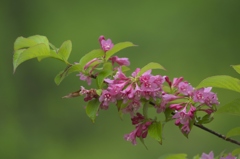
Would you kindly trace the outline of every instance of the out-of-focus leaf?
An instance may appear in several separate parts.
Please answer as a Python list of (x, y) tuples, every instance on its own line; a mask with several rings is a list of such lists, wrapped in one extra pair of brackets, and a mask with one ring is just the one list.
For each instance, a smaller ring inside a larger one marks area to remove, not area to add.
[(130, 68), (126, 66), (121, 66), (121, 68), (122, 72), (126, 72), (126, 71), (130, 70)]
[(169, 154), (162, 156), (157, 159), (187, 159), (187, 154)]
[(240, 127), (235, 127), (237, 128), (234, 128), (229, 131), (228, 132), (226, 136), (228, 138), (234, 136), (239, 136), (240, 134)]
[(225, 105), (220, 107), (215, 114), (225, 113), (233, 115), (237, 115), (240, 116), (240, 99), (238, 99), (240, 98), (236, 99)]
[(240, 154), (240, 148), (236, 148), (238, 149), (234, 149), (232, 152), (232, 155), (235, 156)]
[(112, 49), (106, 52), (106, 56), (105, 59), (107, 60), (113, 55), (119, 51), (124, 49), (128, 47), (135, 46), (137, 46), (130, 42), (120, 42), (122, 43), (115, 44)]
[(109, 63), (105, 63), (103, 67), (103, 70), (98, 74), (97, 79), (97, 84), (99, 88), (101, 88), (104, 80), (105, 78), (112, 74), (113, 70), (112, 72), (112, 64), (108, 62)]
[(138, 76), (140, 76), (147, 71), (151, 69), (161, 69), (165, 70), (165, 68), (161, 65), (157, 63), (152, 62), (146, 65), (139, 71)]
[(147, 150), (148, 150), (148, 149), (145, 143), (143, 138), (139, 138), (141, 142)]
[(197, 155), (192, 158), (194, 159), (200, 159), (200, 157), (201, 156)]
[(148, 131), (149, 136), (150, 136), (156, 140), (161, 144), (162, 142), (162, 123), (160, 122), (154, 122), (149, 126)]
[(72, 49), (72, 44), (70, 40), (66, 41), (61, 45), (61, 46), (58, 51), (58, 53), (62, 58), (64, 60), (67, 62)]
[(100, 104), (99, 100), (98, 99), (94, 99), (94, 100), (89, 101), (86, 107), (86, 113), (90, 119), (91, 119), (94, 124), (95, 120), (95, 119), (97, 115)]
[(232, 65), (232, 66), (237, 73), (240, 74), (240, 65)]
[(240, 80), (236, 78), (230, 76), (224, 75), (217, 75), (219, 76), (215, 76), (209, 77), (200, 82), (200, 83), (197, 87), (197, 88), (206, 87), (214, 87), (228, 89), (233, 91), (240, 92)]

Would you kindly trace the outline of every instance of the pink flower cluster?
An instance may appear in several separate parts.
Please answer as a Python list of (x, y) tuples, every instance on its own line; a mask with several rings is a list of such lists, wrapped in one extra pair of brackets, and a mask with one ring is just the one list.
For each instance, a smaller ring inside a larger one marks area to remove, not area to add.
[[(216, 94), (215, 95), (212, 91), (211, 93), (211, 87), (198, 89), (194, 89), (187, 81), (183, 81), (182, 77), (178, 78), (174, 78), (172, 82), (170, 81), (168, 77), (164, 77), (169, 86), (171, 90), (171, 94), (169, 94), (165, 92), (162, 93), (162, 101), (157, 105), (154, 106), (157, 108), (157, 113), (164, 112), (166, 108), (169, 104), (169, 108), (173, 110), (174, 116), (173, 114), (172, 118), (175, 119), (175, 124), (181, 128), (181, 130), (184, 134), (188, 134), (190, 131), (191, 127), (190, 123), (194, 118), (196, 110), (197, 111), (204, 111), (209, 114), (210, 114), (215, 111), (212, 105), (218, 105), (219, 103)], [(174, 101), (182, 98), (183, 102), (174, 102)]]
[(132, 142), (133, 145), (136, 145), (137, 144), (136, 140), (137, 136), (139, 138), (146, 138), (148, 133), (148, 127), (153, 123), (150, 121), (146, 121), (144, 117), (144, 116), (139, 113), (137, 113), (136, 116), (135, 116), (131, 118), (133, 126), (134, 125), (136, 125), (135, 130), (134, 130), (128, 134), (127, 133), (124, 137), (125, 140)]
[(116, 105), (116, 101), (121, 100), (124, 102), (122, 103), (127, 105), (126, 106), (123, 110), (124, 113), (128, 113), (132, 116), (137, 112), (141, 105), (141, 99), (145, 99), (150, 100), (150, 99), (155, 100), (158, 98), (161, 98), (162, 90), (162, 85), (164, 81), (163, 77), (159, 75), (155, 76), (152, 75), (150, 70), (146, 72), (139, 77), (137, 75), (140, 70), (141, 69), (137, 69), (133, 72), (131, 77), (127, 77), (122, 71), (120, 66), (114, 77), (114, 79), (105, 79), (105, 81), (108, 85), (107, 89), (103, 91), (102, 95), (100, 96), (99, 100), (101, 103), (101, 108), (103, 109), (107, 109), (110, 103), (115, 103)]
[[(165, 112), (167, 108), (170, 112), (170, 120), (175, 120), (175, 125), (179, 126), (183, 134), (187, 135), (190, 133), (192, 125), (195, 121), (197, 111), (203, 111), (209, 114), (213, 113), (215, 110), (214, 106), (219, 104), (216, 94), (211, 91), (211, 87), (198, 89), (193, 88), (189, 82), (184, 81), (183, 77), (175, 78), (171, 81), (167, 76), (155, 75), (151, 75), (151, 69), (142, 74), (139, 74), (140, 70), (138, 67), (128, 78), (123, 72), (122, 67), (123, 65), (127, 66), (130, 65), (128, 58), (120, 58), (117, 56), (113, 56), (108, 59), (113, 64), (111, 65), (118, 64), (112, 71), (116, 73), (109, 78), (105, 78), (103, 82), (107, 85), (102, 91), (101, 95), (98, 96), (93, 89), (87, 90), (82, 87), (80, 93), (86, 95), (84, 99), (86, 101), (92, 100), (94, 98), (98, 98), (100, 103), (100, 109), (108, 110), (110, 104), (112, 103), (117, 105), (118, 109), (124, 113), (129, 113), (132, 118), (132, 124), (136, 125), (136, 129), (132, 132), (124, 137), (126, 140), (130, 141), (134, 144), (136, 144), (136, 137), (141, 138), (146, 138), (148, 126), (151, 125), (150, 119), (148, 119), (139, 113), (138, 112), (142, 105), (142, 101), (149, 101), (156, 109), (157, 113)], [(85, 65), (84, 72), (79, 74), (81, 80), (86, 80), (90, 86), (91, 83), (91, 78), (98, 75), (98, 71), (94, 73), (96, 67), (100, 64), (104, 63), (105, 56), (100, 58), (94, 58)], [(104, 36), (99, 36), (99, 42), (102, 49), (106, 54), (112, 49), (113, 45), (112, 41), (109, 39), (105, 40)], [(164, 84), (168, 84), (168, 89), (163, 89)]]
[[(101, 58), (95, 58), (90, 61), (84, 66), (84, 73), (80, 72), (77, 76), (80, 76), (80, 80), (85, 81), (87, 81), (88, 85), (91, 85), (91, 81), (92, 75), (96, 76), (98, 73), (98, 72), (94, 74), (94, 72), (95, 68), (99, 66), (103, 61)], [(102, 49), (105, 53), (113, 48), (114, 44), (112, 43), (111, 39), (107, 39), (106, 41), (104, 36), (100, 36), (99, 38), (99, 42)], [(113, 66), (115, 62), (116, 63), (120, 66), (124, 66), (122, 65), (129, 66), (130, 64), (128, 58), (119, 58), (118, 56), (114, 56), (108, 59), (108, 60), (112, 62), (112, 64)]]

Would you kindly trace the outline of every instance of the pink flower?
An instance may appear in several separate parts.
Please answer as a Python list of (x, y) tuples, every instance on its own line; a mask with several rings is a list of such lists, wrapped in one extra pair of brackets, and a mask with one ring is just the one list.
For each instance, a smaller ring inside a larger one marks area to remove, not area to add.
[(222, 159), (236, 159), (238, 158), (231, 155), (233, 154), (228, 154), (227, 156), (219, 158)]
[(208, 105), (208, 106), (212, 106), (214, 104), (218, 105), (219, 104), (218, 99), (215, 93), (211, 92), (211, 87), (206, 87), (208, 88), (203, 88), (193, 91), (192, 97), (195, 103), (196, 102), (197, 102)]
[(179, 98), (180, 97), (170, 94), (165, 94), (163, 95), (162, 96), (162, 100), (160, 104), (161, 105), (156, 105), (155, 108), (157, 108), (157, 113), (161, 113), (161, 112), (165, 111), (166, 107), (166, 106), (168, 103), (169, 102)]
[(135, 78), (140, 71), (140, 68), (136, 68), (136, 69), (132, 74), (133, 78), (134, 76)]
[(108, 109), (108, 107), (110, 103), (114, 103), (116, 100), (116, 99), (112, 94), (111, 95), (109, 91), (105, 90), (104, 90), (99, 98), (99, 100), (101, 103), (100, 107), (103, 109), (106, 109), (104, 110)]
[(130, 113), (131, 117), (133, 117), (136, 112), (137, 112), (141, 105), (140, 101), (136, 100), (134, 100), (130, 102), (127, 107), (122, 110), (124, 114), (125, 113)]
[(174, 78), (173, 80), (172, 87), (178, 87), (179, 83), (183, 81), (183, 77), (179, 77), (181, 78)]
[(202, 153), (201, 159), (214, 159), (214, 155), (212, 151), (208, 154), (204, 153)]
[(144, 118), (144, 116), (143, 116), (139, 113), (136, 114), (138, 115), (131, 118), (133, 126), (134, 125), (136, 125), (136, 129), (131, 132), (128, 134), (124, 135), (124, 139), (128, 141), (131, 141), (133, 145), (136, 145), (137, 144), (136, 140), (137, 136), (139, 138), (146, 138), (148, 133), (148, 128), (152, 123), (151, 121), (143, 122)]
[(99, 42), (103, 51), (106, 52), (110, 50), (111, 48), (112, 50), (113, 45), (114, 45), (111, 40), (112, 39), (107, 39), (106, 41), (104, 36), (100, 36), (99, 38)]
[(80, 80), (85, 81), (87, 81), (88, 85), (91, 85), (91, 77), (89, 76), (87, 76), (80, 72), (80, 73), (75, 76), (80, 76)]
[(186, 82), (180, 82), (178, 85), (178, 90), (181, 94), (186, 95), (191, 95), (193, 90), (193, 88), (189, 83), (185, 81)]
[(174, 114), (172, 118), (176, 119), (175, 121), (175, 125), (177, 125), (181, 127), (182, 132), (188, 134), (190, 132), (190, 128), (189, 126), (190, 120), (192, 120), (194, 116), (194, 112), (196, 111), (196, 108), (191, 105), (190, 108), (190, 109), (187, 113), (186, 107), (187, 109), (187, 105), (181, 110), (176, 112), (175, 116)]
[(136, 139), (136, 135), (137, 129), (136, 129), (128, 134), (124, 135), (124, 139), (127, 141), (128, 141), (132, 142), (133, 145), (136, 145), (137, 144)]
[(122, 65), (129, 66), (130, 64), (130, 63), (128, 59), (129, 58), (119, 58), (118, 56), (114, 56), (109, 59), (110, 60), (112, 61), (112, 64), (116, 63), (120, 65), (121, 67)]

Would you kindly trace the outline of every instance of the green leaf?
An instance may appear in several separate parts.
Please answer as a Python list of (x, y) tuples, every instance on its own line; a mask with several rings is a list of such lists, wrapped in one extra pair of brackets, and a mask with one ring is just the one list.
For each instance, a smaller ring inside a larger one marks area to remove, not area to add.
[(13, 61), (14, 73), (16, 69), (21, 63), (22, 63), (30, 59), (38, 57), (45, 56), (49, 55), (50, 49), (49, 51), (49, 46), (47, 46), (44, 44), (38, 44), (36, 45), (31, 47), (27, 49), (23, 49), (15, 51), (14, 55), (13, 56)]
[(102, 93), (102, 89), (97, 89), (96, 92), (98, 96), (99, 94), (99, 97)]
[(121, 68), (122, 72), (126, 72), (126, 71), (130, 70), (130, 68), (126, 66), (122, 65), (124, 66), (121, 66)]
[(113, 73), (112, 68), (112, 64), (110, 62), (106, 62), (108, 63), (105, 63), (102, 70), (98, 75), (96, 81), (97, 79), (97, 84), (99, 88), (102, 88), (102, 86), (104, 79)]
[(14, 45), (14, 49), (15, 51), (23, 48), (26, 48), (36, 45), (37, 43), (31, 39), (28, 39), (23, 37), (19, 37), (15, 40)]
[(15, 40), (14, 45), (14, 49), (15, 51), (19, 49), (31, 47), (35, 45), (43, 43), (44, 44), (47, 46), (49, 45), (48, 39), (44, 36), (36, 35), (35, 36), (31, 36), (27, 38), (21, 37), (19, 37)]
[(54, 80), (57, 85), (59, 85), (65, 77), (67, 77), (70, 73), (77, 72), (81, 72), (80, 64), (77, 64), (73, 65), (69, 65), (65, 68), (66, 69), (57, 74)]
[(237, 73), (240, 74), (240, 65), (232, 65), (232, 66)]
[(240, 148), (236, 148), (238, 149), (234, 149), (232, 152), (232, 155), (235, 156), (240, 154)]
[(143, 138), (141, 137), (139, 138), (141, 142), (147, 150), (148, 150), (148, 149), (145, 143)]
[(67, 62), (72, 49), (72, 44), (70, 40), (66, 41), (61, 45), (61, 46), (58, 51), (58, 53), (62, 58), (64, 60)]
[(200, 159), (199, 153), (198, 155), (194, 156), (193, 159)]
[(115, 44), (112, 49), (106, 52), (106, 58), (105, 56), (106, 61), (113, 55), (119, 51), (124, 49), (128, 47), (135, 46), (137, 46), (130, 42), (120, 42), (122, 43)]
[(154, 122), (149, 126), (148, 130), (148, 134), (153, 138), (156, 140), (161, 144), (162, 142), (162, 126), (161, 122)]
[(140, 76), (147, 71), (151, 69), (161, 69), (165, 70), (165, 68), (159, 64), (157, 63), (152, 62), (148, 64), (143, 67), (138, 74), (138, 76)]
[(207, 114), (205, 115), (199, 120), (199, 124), (206, 124), (211, 122), (214, 118), (213, 119), (213, 114)]
[(95, 119), (97, 115), (99, 109), (100, 103), (98, 99), (94, 99), (94, 100), (89, 101), (86, 107), (86, 113), (90, 119), (91, 119), (94, 124), (95, 120)]
[(168, 107), (167, 107), (164, 112), (165, 118), (166, 123), (167, 122), (173, 120), (172, 115), (173, 110)]
[(47, 37), (39, 35), (33, 35), (35, 36), (31, 36), (27, 38), (30, 39), (34, 41), (38, 44), (41, 44), (42, 43), (46, 45), (47, 46), (49, 46), (49, 42), (47, 38)]
[(187, 154), (166, 154), (168, 155), (164, 155), (158, 158), (159, 159), (187, 159)]
[(36, 58), (38, 58), (38, 61), (41, 61), (46, 58), (54, 58), (59, 60), (65, 62), (62, 58), (62, 57), (58, 55), (60, 54), (57, 54), (54, 50), (50, 50), (48, 55), (44, 55)]
[(230, 77), (232, 76), (222, 75), (218, 75), (220, 76), (215, 76), (209, 77), (200, 82), (200, 83), (197, 87), (197, 88), (206, 87), (214, 87), (228, 89), (233, 91), (240, 92), (240, 80), (236, 78)]
[(100, 49), (96, 49), (98, 50), (94, 50), (90, 52), (85, 55), (80, 59), (79, 64), (82, 71), (84, 67), (87, 63), (95, 58), (98, 58), (104, 56), (104, 51)]
[(228, 132), (226, 136), (228, 138), (234, 136), (239, 136), (240, 134), (240, 127), (235, 127), (237, 128), (234, 128), (229, 131)]
[(240, 99), (238, 99), (240, 98), (236, 99), (225, 105), (220, 107), (215, 114), (225, 113), (233, 115), (237, 115), (240, 116)]

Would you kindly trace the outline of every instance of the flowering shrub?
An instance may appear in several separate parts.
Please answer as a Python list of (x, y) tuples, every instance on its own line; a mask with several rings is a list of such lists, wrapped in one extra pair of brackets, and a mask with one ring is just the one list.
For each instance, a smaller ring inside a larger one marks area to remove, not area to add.
[[(223, 75), (210, 77), (204, 80), (196, 87), (194, 87), (182, 77), (177, 77), (170, 80), (168, 76), (162, 75), (152, 75), (152, 69), (165, 69), (160, 64), (152, 62), (141, 68), (136, 68), (129, 77), (125, 74), (129, 69), (130, 62), (128, 58), (115, 56), (117, 52), (128, 47), (136, 46), (130, 42), (123, 42), (114, 45), (110, 39), (106, 40), (104, 36), (99, 36), (100, 49), (93, 50), (81, 58), (79, 62), (72, 64), (68, 62), (68, 58), (71, 52), (72, 46), (71, 41), (65, 41), (60, 48), (56, 48), (53, 44), (49, 43), (48, 38), (37, 35), (26, 38), (20, 37), (16, 39), (14, 46), (13, 66), (15, 71), (18, 66), (23, 62), (36, 57), (40, 61), (45, 58), (54, 58), (63, 62), (67, 65), (65, 69), (58, 74), (55, 78), (56, 84), (60, 84), (63, 79), (71, 73), (78, 72), (79, 79), (87, 82), (90, 86), (93, 79), (97, 80), (97, 88), (86, 89), (82, 85), (79, 90), (64, 96), (64, 98), (68, 98), (80, 96), (84, 96), (84, 101), (87, 102), (86, 107), (86, 113), (94, 123), (97, 115), (103, 110), (107, 110), (111, 105), (115, 105), (120, 114), (130, 114), (134, 130), (129, 133), (124, 135), (124, 139), (136, 146), (138, 138), (144, 145), (144, 139), (149, 135), (160, 143), (162, 143), (162, 138), (163, 124), (173, 120), (175, 121), (175, 125), (179, 127), (182, 134), (187, 137), (194, 125), (206, 131), (235, 144), (240, 145), (239, 142), (230, 138), (231, 136), (240, 135), (240, 128), (235, 128), (229, 132), (226, 136), (221, 135), (203, 126), (213, 120), (213, 113), (217, 111), (230, 113), (232, 112), (240, 114), (239, 110), (236, 106), (240, 99), (218, 109), (219, 102), (216, 94), (211, 91), (213, 86), (232, 90), (240, 92), (240, 80), (232, 77)], [(222, 159), (232, 159), (236, 155), (240, 153), (240, 149), (236, 149), (232, 153), (219, 156)], [(195, 155), (195, 158), (210, 159), (214, 158), (213, 151), (208, 154), (203, 153), (201, 157)], [(158, 114), (154, 117), (148, 116), (148, 108), (152, 107)], [(163, 122), (157, 118), (161, 112), (166, 116)], [(240, 64), (232, 67), (240, 74)], [(199, 112), (204, 112), (206, 115), (199, 115)], [(187, 157), (179, 154), (178, 157), (183, 158)]]

